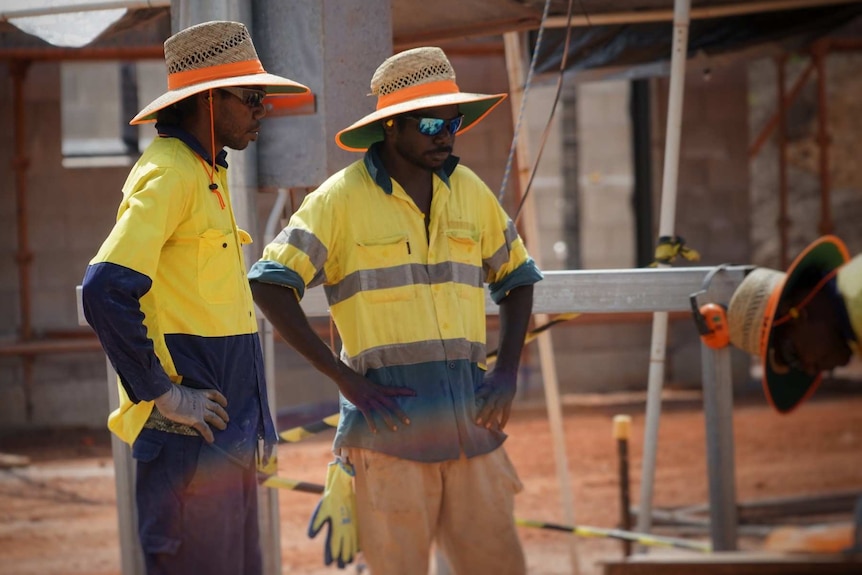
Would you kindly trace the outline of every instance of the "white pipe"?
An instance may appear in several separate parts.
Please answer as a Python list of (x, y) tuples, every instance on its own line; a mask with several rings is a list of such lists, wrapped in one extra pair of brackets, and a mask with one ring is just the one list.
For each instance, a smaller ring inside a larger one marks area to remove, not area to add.
[(16, 18), (35, 17), (80, 12), (120, 9), (138, 9), (171, 7), (171, 0), (108, 0), (103, 2), (96, 1), (24, 8), (4, 11), (0, 12), (0, 23)]
[(276, 199), (267, 219), (264, 231), (264, 240), (268, 243), (275, 239), (279, 220), (287, 203), (288, 191), (286, 188), (278, 188)]
[[(664, 163), (659, 230), (659, 236), (674, 237), (674, 230), (682, 114), (690, 12), (690, 0), (675, 0), (673, 38)], [(653, 317), (652, 338), (650, 357), (640, 496), (638, 511), (637, 532), (648, 533), (651, 526), (652, 498), (662, 391), (664, 378), (668, 319), (668, 312), (656, 312)]]
[[(264, 355), (264, 365), (265, 375), (269, 393), (269, 386), (275, 386), (275, 361), (274, 330), (272, 324), (263, 316), (262, 323), (262, 343)], [(276, 199), (267, 219), (264, 231), (264, 241), (268, 243), (272, 241), (278, 233), (278, 228), (279, 220), (284, 208), (287, 204), (288, 190), (284, 188), (278, 188)], [(273, 416), (275, 419), (275, 407), (272, 403)], [(263, 315), (259, 313), (259, 318)]]

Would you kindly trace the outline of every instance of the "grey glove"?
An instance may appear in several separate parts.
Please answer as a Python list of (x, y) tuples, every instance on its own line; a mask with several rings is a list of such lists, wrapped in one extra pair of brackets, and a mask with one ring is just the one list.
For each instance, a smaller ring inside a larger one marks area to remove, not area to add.
[(210, 425), (220, 430), (226, 429), (229, 417), (224, 408), (227, 406), (227, 400), (221, 393), (213, 389), (200, 390), (178, 385), (171, 385), (171, 389), (154, 400), (155, 405), (166, 418), (179, 423), (187, 425), (197, 430), (208, 443), (213, 443), (214, 437)]

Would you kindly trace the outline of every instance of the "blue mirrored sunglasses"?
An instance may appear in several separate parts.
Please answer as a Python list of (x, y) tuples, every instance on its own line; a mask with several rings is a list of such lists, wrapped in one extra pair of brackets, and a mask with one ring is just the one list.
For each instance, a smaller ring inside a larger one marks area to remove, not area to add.
[(463, 114), (454, 118), (446, 119), (423, 117), (408, 115), (403, 116), (417, 121), (417, 128), (420, 133), (427, 136), (436, 136), (446, 127), (450, 135), (455, 135), (461, 127), (464, 118)]
[(266, 95), (265, 90), (237, 87), (224, 87), (220, 89), (233, 95), (240, 99), (244, 104), (250, 107), (255, 107), (259, 106)]

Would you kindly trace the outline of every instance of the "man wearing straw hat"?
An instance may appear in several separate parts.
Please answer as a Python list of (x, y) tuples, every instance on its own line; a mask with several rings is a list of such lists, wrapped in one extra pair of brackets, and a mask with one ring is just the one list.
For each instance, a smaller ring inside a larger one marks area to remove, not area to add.
[(136, 495), (139, 535), (148, 574), (258, 574), (262, 571), (258, 534), (256, 464), (269, 463), (276, 438), (268, 407), (262, 358), (253, 303), (246, 278), (241, 246), (252, 241), (248, 234), (236, 226), (228, 185), (225, 147), (240, 150), (256, 139), (265, 112), (261, 99), (268, 93), (291, 95), (309, 91), (305, 85), (265, 72), (244, 24), (216, 21), (191, 27), (168, 38), (164, 45), (169, 90), (143, 109), (130, 123), (156, 122), (157, 137), (133, 167), (124, 186), (116, 223), (88, 267), (83, 283), (83, 308), (119, 378), (120, 406), (107, 420), (110, 430), (131, 445), (136, 464)]
[(732, 296), (728, 310), (728, 322), (731, 344), (761, 359), (763, 370), (763, 389), (770, 404), (781, 413), (789, 413), (811, 395), (820, 384), (823, 372), (848, 364), (853, 353), (860, 354), (860, 336), (862, 332), (862, 254), (850, 260), (844, 243), (835, 236), (823, 236), (812, 243), (798, 256), (785, 273), (765, 268), (756, 268), (748, 274)]
[[(380, 64), (371, 81), (371, 93), (377, 97), (377, 109), (335, 136), (341, 148), (365, 153), (363, 158), (336, 173), (311, 194), (249, 272), (255, 300), (283, 337), (340, 388), (340, 418), (333, 449), (348, 460), (330, 466), (330, 473), (354, 473), (359, 543), (374, 575), (427, 573), (432, 543), (441, 549), (454, 573), (524, 574), (525, 562), (513, 520), (514, 495), (522, 486), (502, 446), (515, 390), (520, 355), (532, 308), (532, 285), (542, 278), (511, 221), (487, 186), (452, 154), (455, 136), (472, 128), (506, 97), (460, 92), (448, 57), (437, 47), (421, 47), (396, 54)], [(322, 284), (343, 345), (339, 359), (312, 330), (298, 303), (307, 288)], [(500, 309), (500, 354), (492, 371), (486, 365), (485, 281)], [(341, 522), (336, 519), (330, 527), (330, 540)], [(320, 527), (313, 516), (310, 534)], [(327, 549), (326, 562), (339, 552)], [(339, 566), (352, 559), (338, 555)]]

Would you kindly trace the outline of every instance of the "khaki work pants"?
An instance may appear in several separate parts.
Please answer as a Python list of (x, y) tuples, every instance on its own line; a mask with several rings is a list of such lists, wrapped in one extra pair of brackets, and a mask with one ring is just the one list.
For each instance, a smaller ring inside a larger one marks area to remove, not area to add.
[(364, 449), (347, 449), (347, 454), (355, 469), (356, 500), (360, 547), (372, 575), (428, 575), (431, 544), (436, 542), (446, 559), (454, 575), (522, 575), (526, 572), (525, 559), (514, 522), (514, 496), (523, 487), (503, 447), (492, 452), (469, 459), (462, 455), (460, 459), (436, 463), (415, 462)]

